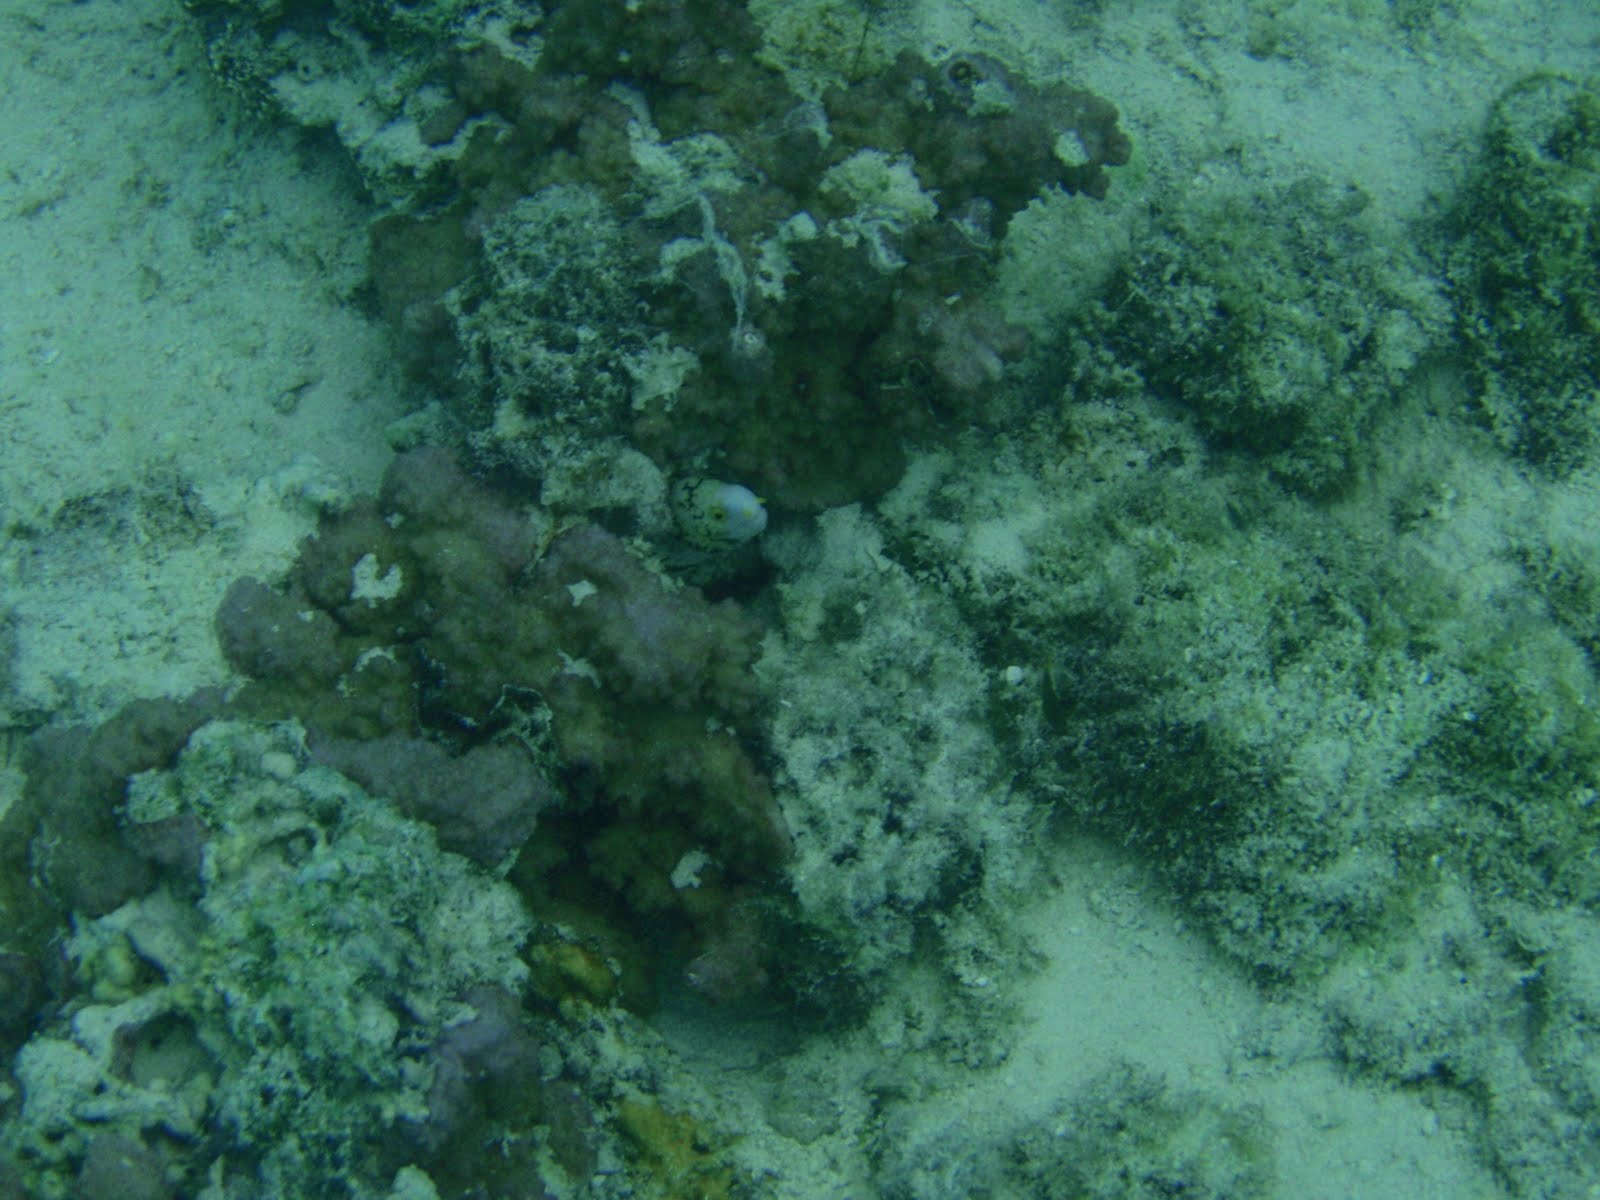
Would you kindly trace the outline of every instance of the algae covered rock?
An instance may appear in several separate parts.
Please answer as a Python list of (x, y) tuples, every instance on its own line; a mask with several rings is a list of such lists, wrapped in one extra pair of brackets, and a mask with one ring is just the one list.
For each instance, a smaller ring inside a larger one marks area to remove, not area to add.
[[(1363, 444), (1396, 388), (1445, 330), (1446, 309), (1417, 254), (1395, 247), (1392, 234), (1373, 218), (1366, 195), (1309, 177), (1273, 188), (1254, 179), (1203, 179), (1160, 209), (1134, 258), (1112, 282), (1102, 302), (1073, 323), (1083, 331), (1072, 353), (1082, 364), (1084, 399), (1118, 389), (1117, 372), (1132, 367), (1152, 394), (1182, 406), (1216, 447), (1257, 457), (1277, 480), (1300, 494), (1326, 496), (1350, 484)], [(1096, 374), (1097, 359), (1116, 364)]]
[(782, 765), (783, 797), (796, 840), (791, 882), (806, 918), (847, 949), (851, 968), (869, 977), (912, 954), (920, 921), (1008, 879), (1027, 833), (1024, 806), (1009, 804), (1006, 767), (985, 722), (988, 682), (976, 646), (946, 599), (919, 590), (909, 572), (886, 553), (882, 530), (870, 515), (852, 505), (823, 515), (813, 546), (791, 540), (773, 546), (793, 580), (781, 589), (782, 632), (768, 637), (758, 673), (784, 700), (772, 723), (773, 751)]
[(1448, 262), (1479, 415), (1498, 441), (1523, 461), (1560, 475), (1593, 460), (1600, 417), (1600, 81), (1581, 82), (1542, 72), (1510, 87), (1495, 104), (1478, 167), (1451, 220), (1454, 248)]
[(1064, 1108), (1057, 1120), (1020, 1136), (1012, 1152), (1023, 1195), (1035, 1200), (1153, 1200), (1179, 1195), (1200, 1200), (1246, 1200), (1275, 1194), (1271, 1152), (1261, 1133), (1261, 1114), (1219, 1102), (1214, 1096), (1176, 1089), (1148, 1070), (1124, 1064), (1107, 1071)]

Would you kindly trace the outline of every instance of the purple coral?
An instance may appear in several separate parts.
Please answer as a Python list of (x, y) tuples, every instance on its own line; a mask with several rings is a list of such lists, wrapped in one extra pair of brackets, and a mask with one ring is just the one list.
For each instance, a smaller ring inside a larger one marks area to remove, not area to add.
[(379, 496), (383, 513), (397, 515), (433, 533), (456, 539), (461, 550), (471, 547), (475, 564), (492, 564), (502, 580), (513, 580), (533, 559), (537, 546), (532, 525), (483, 483), (464, 472), (452, 451), (426, 445), (400, 455), (386, 472)]
[(256, 679), (288, 682), (304, 688), (329, 683), (349, 666), (350, 656), (338, 644), (338, 628), (328, 613), (306, 606), (293, 596), (276, 592), (252, 577), (244, 577), (229, 587), (215, 617), (215, 629), (224, 658), (237, 670)]
[(539, 1043), (523, 1016), (516, 998), (498, 987), (479, 986), (465, 997), (475, 1011), (473, 1016), (444, 1030), (433, 1048), (434, 1080), (428, 1096), (428, 1119), (424, 1131), (424, 1140), (438, 1147), (471, 1126), (518, 1107), (538, 1109)]
[(457, 756), (438, 743), (426, 739), (394, 734), (371, 740), (340, 738), (319, 739), (313, 746), (313, 759), (345, 774), (370, 791), (391, 798), (408, 816), (429, 822), (436, 829), (441, 846), (488, 866), (497, 866), (533, 834), (540, 812), (556, 799), (554, 790), (526, 751), (515, 744), (497, 743), (474, 747)]
[(760, 627), (731, 601), (709, 603), (696, 589), (671, 587), (647, 570), (614, 536), (594, 526), (580, 526), (558, 537), (534, 572), (533, 592), (570, 664), (549, 680), (543, 694), (557, 713), (555, 733), (567, 762), (591, 768), (612, 803), (644, 807), (646, 822), (670, 821), (718, 850), (730, 864), (749, 876), (767, 875), (790, 854), (789, 832), (768, 784), (734, 733), (749, 731), (757, 693), (750, 667)]
[(534, 573), (534, 594), (561, 632), (561, 642), (595, 666), (608, 687), (631, 701), (663, 705), (680, 710), (707, 705), (728, 719), (747, 714), (754, 701), (754, 682), (747, 669), (759, 628), (731, 600), (713, 604), (693, 589), (673, 590), (649, 571), (611, 533), (587, 524), (565, 532), (550, 547)]

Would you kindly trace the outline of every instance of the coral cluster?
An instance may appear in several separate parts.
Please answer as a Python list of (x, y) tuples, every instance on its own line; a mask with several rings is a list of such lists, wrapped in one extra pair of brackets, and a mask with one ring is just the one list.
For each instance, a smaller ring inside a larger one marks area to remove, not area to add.
[[(1214, 1094), (1171, 1086), (1155, 1071), (1121, 1062), (1085, 1080), (1069, 1103), (1010, 1126), (993, 1121), (979, 1138), (943, 1123), (920, 1128), (915, 1120), (894, 1121), (887, 1132), (882, 1194), (889, 1200), (917, 1200), (978, 1195), (1002, 1195), (1020, 1200), (1159, 1200), (1176, 1195), (1204, 1200), (1261, 1200), (1281, 1193), (1261, 1112), (1219, 1100)], [(985, 1125), (970, 1117), (961, 1124)]]
[(128, 775), (167, 765), (192, 731), (217, 711), (221, 697), (203, 692), (183, 703), (138, 700), (98, 727), (48, 727), (33, 735), (26, 748), (27, 785), (20, 800), (4, 812), (0, 850), (6, 860), (0, 887), (12, 940), (32, 946), (49, 938), (65, 912), (99, 916), (149, 889), (157, 877), (156, 864), (182, 865), (192, 860), (192, 833), (182, 820), (144, 827), (132, 838), (124, 838), (116, 814)]
[[(1209, 168), (1174, 176), (1093, 302), (1029, 324), (1053, 339), (1058, 398), (985, 412), (1027, 341), (990, 298), (1004, 238), (1042, 188), (1097, 198), (1130, 149), (1108, 102), (973, 54), (888, 54), (808, 80), (780, 71), (745, 6), (726, 0), (477, 5), (193, 0), (218, 70), (265, 107), (337, 131), (379, 204), (373, 294), (419, 373), (448, 387), (459, 446), (402, 453), (376, 496), (329, 513), (281, 581), (236, 581), (214, 623), (236, 690), (132, 707), (97, 729), (42, 729), (28, 741), (26, 791), (0, 820), (0, 1037), (18, 1087), (0, 1091), (0, 1193), (259, 1196), (782, 1195), (768, 1162), (858, 1156), (860, 1191), (892, 1196), (1265, 1196), (1276, 1170), (1260, 1113), (1132, 1067), (1110, 1069), (1009, 1123), (1005, 1105), (974, 1129), (938, 1115), (936, 1091), (1011, 1049), (1025, 935), (993, 914), (1063, 867), (1058, 838), (1097, 839), (1158, 880), (1213, 950), (1318, 1012), (1317, 1052), (1462, 1112), (1510, 1193), (1592, 1191), (1600, 1011), (1593, 1000), (1600, 738), (1593, 702), (1600, 568), (1582, 474), (1593, 458), (1595, 102), (1593, 86), (1540, 75), (1504, 95), (1444, 246), (1401, 249), (1359, 192)], [(666, 1066), (644, 1012), (683, 1040), (799, 1047), (723, 1095), (766, 1103), (746, 1151)], [(709, 596), (664, 570), (734, 541), (761, 566)], [(845, 1027), (865, 1010), (860, 1057), (803, 1038), (806, 1017)], [(1438, 398), (1462, 375), (1497, 446)], [(1280, 54), (1285, 26), (1255, 21), (1256, 49)]]
[[(574, 420), (563, 404), (565, 347), (537, 323), (566, 285), (532, 268), (546, 245), (565, 245), (576, 212), (598, 210), (601, 239), (562, 257), (596, 282), (579, 311), (604, 303), (607, 318), (588, 322), (576, 350), (605, 381), (576, 410), (601, 415), (660, 463), (695, 461), (712, 454), (782, 507), (816, 508), (882, 492), (901, 469), (901, 442), (970, 420), (1026, 341), (985, 299), (1009, 218), (1047, 185), (1102, 194), (1106, 165), (1125, 161), (1129, 151), (1111, 106), (1080, 90), (1035, 88), (979, 56), (957, 56), (936, 65), (906, 53), (873, 79), (805, 101), (775, 72), (750, 67), (726, 82), (719, 71), (684, 75), (670, 56), (652, 76), (652, 57), (633, 46), (626, 61), (608, 62), (609, 88), (578, 119), (578, 154), (545, 159), (535, 170), (553, 181), (495, 217), (484, 238), (484, 264), (455, 293), (469, 412), (513, 407), (531, 422), (501, 454), (547, 457), (555, 451), (538, 440)], [(729, 9), (721, 27), (684, 6), (704, 55), (741, 62), (753, 33), (740, 9)], [(562, 31), (553, 30), (530, 91), (584, 92), (570, 77)], [(605, 299), (618, 277), (629, 279), (648, 301), (648, 321)], [(630, 232), (607, 263), (594, 260), (618, 222)], [(513, 295), (525, 313), (506, 311)]]
[(779, 588), (782, 634), (767, 640), (759, 671), (785, 700), (771, 722), (773, 749), (800, 800), (791, 807), (798, 847), (790, 873), (803, 912), (847, 949), (853, 968), (871, 975), (907, 958), (919, 933), (916, 915), (1004, 884), (1018, 846), (1026, 840), (1026, 805), (1009, 803), (1007, 772), (986, 726), (990, 682), (971, 636), (951, 604), (920, 589), (909, 571), (885, 555), (882, 529), (871, 517), (853, 505), (823, 515), (816, 539), (780, 541), (769, 548), (793, 581)]
[[(1220, 470), (1182, 416), (1149, 396), (1070, 407), (1046, 436), (1006, 448), (980, 469), (973, 454), (922, 456), (880, 506), (880, 553), (922, 578), (942, 581), (992, 676), (1017, 680), (994, 691), (987, 715), (1019, 794), (1051, 798), (1063, 837), (1092, 832), (1135, 852), (1211, 942), (1261, 980), (1284, 981), (1312, 996), (1343, 1059), (1394, 1084), (1426, 1089), (1471, 1108), (1512, 1195), (1540, 1195), (1551, 1178), (1577, 1192), (1595, 1183), (1593, 1158), (1570, 1147), (1595, 1135), (1593, 1088), (1580, 1077), (1600, 1038), (1592, 1004), (1577, 998), (1600, 879), (1592, 851), (1599, 830), (1600, 728), (1594, 717), (1593, 612), (1578, 603), (1598, 578), (1587, 487), (1542, 491), (1536, 510), (1518, 511), (1522, 481), (1500, 488), (1467, 450), (1486, 440), (1457, 415), (1428, 419), (1415, 397), (1378, 423), (1365, 470), (1381, 476), (1380, 501), (1353, 509), (1287, 501), (1249, 460)], [(1478, 528), (1503, 564), (1474, 574), (1461, 570), (1461, 529)], [(1508, 1052), (1508, 1028), (1549, 1030)], [(1512, 566), (1511, 551), (1536, 544), (1551, 552)]]
[[(375, 225), (375, 281), (381, 306), (403, 329), (417, 363), (435, 369), (456, 395), (456, 416), (479, 454), (537, 478), (556, 460), (596, 456), (619, 431), (663, 466), (712, 460), (780, 507), (814, 509), (882, 493), (900, 473), (903, 441), (971, 422), (1027, 339), (986, 298), (1011, 217), (1048, 187), (1099, 197), (1131, 149), (1110, 102), (1059, 82), (1039, 86), (980, 54), (950, 54), (935, 63), (906, 50), (868, 77), (803, 90), (762, 56), (762, 35), (743, 5), (727, 0), (555, 5), (525, 31), (493, 16), (440, 10), (430, 25), (452, 31), (427, 59), (409, 58), (400, 100), (386, 100), (393, 123), (431, 163), (398, 198), (389, 161), (374, 162), (370, 140), (347, 138), (356, 159), (394, 210)], [(327, 118), (344, 134), (350, 119), (294, 106), (297, 71), (343, 81), (362, 72), (323, 45), (330, 35), (267, 6), (249, 15), (213, 0), (194, 5), (208, 17), (213, 56), (226, 60), (236, 83), (308, 123)], [(335, 25), (377, 56), (411, 44), (415, 12), (380, 31), (366, 11)], [(290, 48), (316, 48), (309, 67)]]
[[(556, 533), (536, 511), (517, 511), (437, 449), (397, 458), (377, 498), (328, 516), (281, 587), (240, 579), (217, 609), (218, 642), (244, 680), (233, 693), (135, 705), (95, 730), (42, 730), (30, 744), (28, 792), (0, 824), (9, 864), (1, 903), (9, 930), (0, 960), (0, 1032), (17, 1057), (21, 1102), (8, 1146), (37, 1188), (148, 1170), (192, 1183), (197, 1161), (229, 1160), (228, 1196), (369, 1194), (416, 1165), (451, 1195), (587, 1174), (607, 1137), (615, 1154), (649, 1161), (658, 1149), (608, 1105), (609, 1069), (579, 1070), (586, 1037), (637, 1039), (640, 1031), (591, 1033), (652, 1006), (661, 987), (708, 1004), (772, 1000), (797, 990), (778, 948), (795, 920), (780, 881), (791, 838), (758, 757), (757, 694), (750, 670), (760, 626), (744, 612), (656, 574), (607, 531), (581, 523)], [(536, 1012), (557, 1029), (571, 1071), (561, 1076), (530, 1028)], [(697, 1172), (732, 1179), (720, 1157), (702, 1153)], [(65, 961), (49, 953), (76, 920)], [(697, 1124), (674, 1111), (673, 1138)], [(491, 1171), (482, 1146), (499, 1145)]]
[[(568, 918), (599, 922), (594, 932), (621, 935), (601, 919), (619, 902), (637, 918), (676, 921), (684, 958), (697, 951), (740, 886), (770, 879), (789, 853), (789, 832), (753, 756), (756, 691), (749, 669), (759, 627), (728, 600), (715, 604), (654, 574), (613, 535), (591, 524), (569, 527), (538, 552), (539, 524), (463, 474), (449, 452), (425, 448), (397, 458), (376, 501), (333, 518), (305, 545), (290, 588), (282, 593), (245, 579), (232, 586), (218, 613), (218, 636), (232, 663), (252, 680), (235, 704), (260, 716), (297, 716), (309, 731), (310, 753), (435, 824), (447, 847), (492, 866), (515, 854), (538, 826), (542, 835), (514, 869), (519, 886)], [(675, 873), (688, 854), (705, 861), (690, 887)], [(609, 948), (631, 959), (644, 951), (625, 940)], [(661, 928), (656, 949), (672, 949)]]
[(1202, 1092), (1184, 1093), (1148, 1070), (1122, 1064), (1094, 1078), (1056, 1118), (1020, 1134), (1010, 1152), (1017, 1194), (1033, 1200), (1152, 1200), (1177, 1195), (1203, 1200), (1246, 1200), (1278, 1194), (1271, 1150), (1263, 1135), (1262, 1113), (1227, 1105)]

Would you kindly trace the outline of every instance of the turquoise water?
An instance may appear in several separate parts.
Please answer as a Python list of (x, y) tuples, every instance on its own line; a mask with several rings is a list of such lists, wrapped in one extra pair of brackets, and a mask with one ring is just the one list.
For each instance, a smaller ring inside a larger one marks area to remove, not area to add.
[(852, 4), (274, 4), (12, 4), (1, 14), (0, 601), (0, 1052), (0, 1196), (1581, 1197), (1600, 1188), (1596, 652), (1600, 645), (1600, 86), (1592, 71), (1600, 21), (1584, 4)]

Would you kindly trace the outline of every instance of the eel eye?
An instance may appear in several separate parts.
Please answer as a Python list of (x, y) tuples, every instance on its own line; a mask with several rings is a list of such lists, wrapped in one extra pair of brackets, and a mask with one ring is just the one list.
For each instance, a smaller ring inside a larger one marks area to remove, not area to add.
[(962, 58), (954, 61), (948, 69), (947, 76), (951, 82), (959, 86), (965, 86), (970, 84), (978, 78), (978, 71), (970, 60)]

